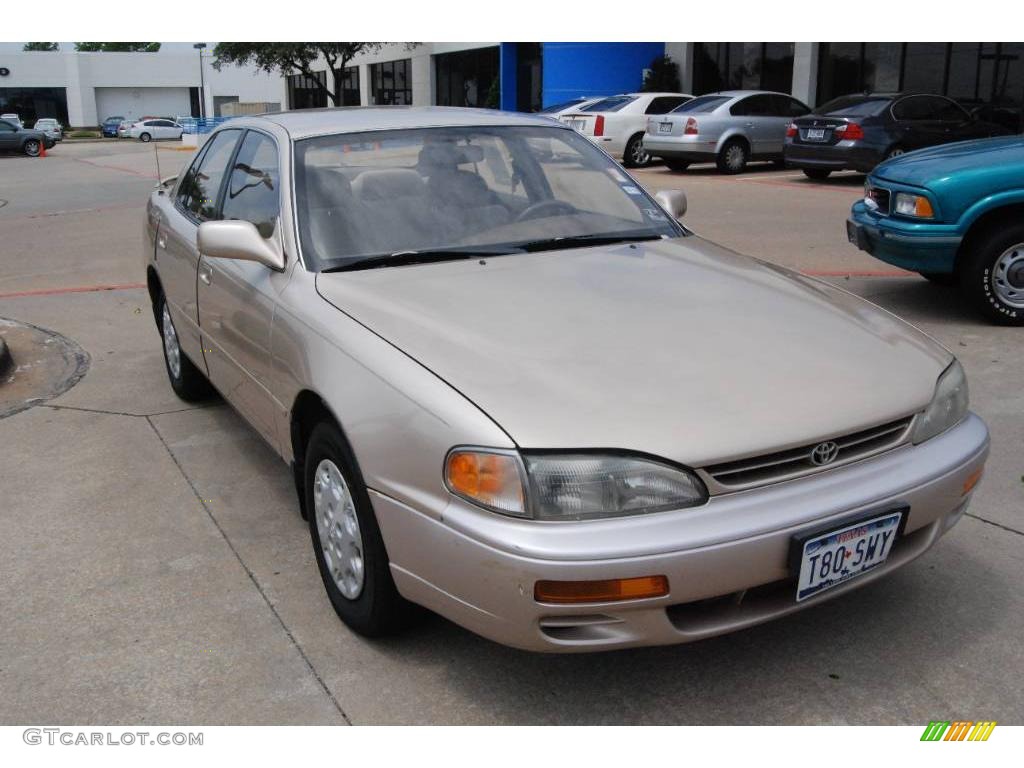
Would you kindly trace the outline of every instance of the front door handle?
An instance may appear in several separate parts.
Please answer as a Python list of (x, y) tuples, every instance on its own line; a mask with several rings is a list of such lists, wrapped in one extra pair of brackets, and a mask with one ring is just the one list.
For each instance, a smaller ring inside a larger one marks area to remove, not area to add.
[(166, 245), (167, 241), (166, 234), (160, 233), (157, 239), (157, 244), (160, 249), (166, 249)]
[(200, 281), (207, 285), (210, 285), (212, 280), (212, 270), (209, 266), (201, 265), (198, 274)]

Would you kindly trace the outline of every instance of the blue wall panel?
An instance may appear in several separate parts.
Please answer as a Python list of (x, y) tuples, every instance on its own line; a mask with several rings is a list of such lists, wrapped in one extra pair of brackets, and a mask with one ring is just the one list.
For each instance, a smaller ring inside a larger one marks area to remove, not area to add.
[(582, 96), (600, 96), (640, 90), (644, 69), (649, 67), (654, 58), (664, 55), (666, 45), (662, 42), (616, 43), (557, 43), (543, 43), (543, 103), (545, 107)]
[(517, 91), (517, 50), (516, 43), (502, 42), (499, 47), (500, 71), (500, 98), (499, 109), (509, 111), (516, 111), (517, 107), (516, 101)]

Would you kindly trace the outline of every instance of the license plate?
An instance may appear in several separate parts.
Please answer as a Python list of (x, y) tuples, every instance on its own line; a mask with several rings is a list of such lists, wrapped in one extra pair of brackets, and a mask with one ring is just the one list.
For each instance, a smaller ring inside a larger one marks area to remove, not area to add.
[(828, 589), (835, 587), (869, 571), (885, 562), (897, 537), (906, 510), (899, 510), (847, 525), (837, 529), (803, 539), (800, 551), (800, 565), (796, 601), (800, 602)]
[(659, 124), (659, 133), (671, 133), (672, 129), (672, 122), (663, 122)]
[(825, 137), (825, 129), (816, 129), (812, 128), (806, 130), (806, 139), (812, 141), (823, 141)]
[(581, 132), (585, 129), (586, 125), (586, 120), (569, 120), (569, 126), (575, 130)]

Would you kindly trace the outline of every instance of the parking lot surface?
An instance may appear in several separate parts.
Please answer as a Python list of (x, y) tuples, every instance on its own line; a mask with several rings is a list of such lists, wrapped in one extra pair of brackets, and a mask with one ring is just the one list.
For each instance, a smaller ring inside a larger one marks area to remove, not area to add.
[(1021, 329), (986, 326), (954, 293), (875, 261), (846, 243), (842, 223), (864, 180), (842, 174), (822, 184), (769, 165), (732, 178), (700, 166), (680, 175), (657, 167), (635, 173), (648, 190), (682, 187), (689, 197), (688, 224), (700, 234), (739, 251), (828, 279), (906, 318), (958, 354), (970, 378), (972, 406), (991, 426), (993, 454), (969, 515), (928, 554), (891, 576), (814, 609), (737, 634), (689, 645), (577, 656), (535, 655), (498, 646), (435, 616), (402, 636), (370, 642), (353, 634), (336, 619), (322, 587), (287, 468), (230, 408), (217, 399), (193, 407), (175, 398), (167, 380), (141, 268), (142, 207), (157, 175), (177, 172), (190, 153), (113, 140), (106, 144), (60, 145), (43, 160), (0, 155), (0, 316), (60, 333), (89, 354), (89, 369), (75, 387), (52, 399), (0, 420), (0, 723), (297, 724), (427, 723), (924, 724), (933, 719), (986, 719), (1024, 725), (1024, 522), (1024, 336)]

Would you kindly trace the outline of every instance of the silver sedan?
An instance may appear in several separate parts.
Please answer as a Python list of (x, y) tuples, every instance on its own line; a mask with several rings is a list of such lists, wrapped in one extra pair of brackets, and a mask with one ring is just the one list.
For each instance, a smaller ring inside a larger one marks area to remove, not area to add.
[(234, 120), (215, 131), (183, 174), (156, 187), (146, 210), (145, 271), (172, 388), (187, 400), (218, 390), (289, 465), (327, 597), (346, 625), (370, 637), (401, 628), (422, 605), (490, 639), (537, 651), (582, 651), (690, 641), (750, 626), (828, 600), (885, 575), (924, 553), (963, 516), (988, 454), (988, 431), (968, 407), (965, 374), (952, 354), (915, 328), (838, 288), (726, 250), (694, 235), (677, 221), (686, 208), (680, 191), (650, 196), (612, 160), (578, 133), (544, 118), (476, 110), (382, 109), (295, 112)]
[(715, 162), (721, 172), (732, 174), (742, 172), (750, 160), (770, 160), (781, 163), (786, 135), (793, 118), (810, 113), (810, 108), (788, 94), (760, 91), (725, 91), (697, 97), (665, 116), (648, 119), (642, 145), (652, 157), (662, 159), (671, 170), (683, 171), (692, 163)]

